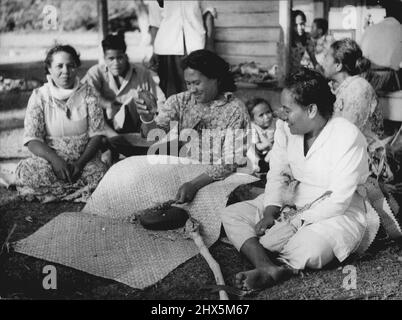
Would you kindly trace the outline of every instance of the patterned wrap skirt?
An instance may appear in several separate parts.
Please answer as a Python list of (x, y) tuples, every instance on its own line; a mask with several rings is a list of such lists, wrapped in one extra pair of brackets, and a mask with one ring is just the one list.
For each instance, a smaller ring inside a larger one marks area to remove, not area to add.
[[(101, 154), (99, 151), (84, 167), (80, 177), (74, 182), (62, 181), (56, 176), (50, 163), (45, 159), (34, 155), (21, 161), (18, 165), (16, 171), (16, 183), (19, 194), (24, 198), (29, 201), (37, 199), (42, 202), (59, 201), (66, 201), (85, 202), (94, 190), (108, 169), (106, 165), (101, 160)], [(76, 136), (64, 137), (47, 137), (46, 142), (50, 148), (54, 150), (58, 156), (68, 163), (71, 163), (78, 160), (83, 153), (89, 140), (88, 133)]]

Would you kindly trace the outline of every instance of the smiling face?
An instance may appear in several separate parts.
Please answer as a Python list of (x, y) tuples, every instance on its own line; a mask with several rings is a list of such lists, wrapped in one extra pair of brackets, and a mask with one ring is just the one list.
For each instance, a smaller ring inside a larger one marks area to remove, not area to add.
[(48, 69), (50, 75), (55, 85), (61, 88), (65, 89), (69, 89), (73, 87), (75, 82), (77, 66), (72, 56), (68, 52), (60, 51), (53, 54), (51, 61), (50, 67)]
[(269, 107), (266, 103), (259, 103), (253, 108), (252, 112), (252, 116), (254, 123), (264, 129), (268, 129), (271, 124), (273, 119), (273, 115)]
[(306, 22), (301, 15), (299, 15), (295, 17), (295, 30), (299, 36), (302, 36), (305, 32), (305, 28)]
[(308, 133), (312, 131), (313, 123), (312, 119), (314, 116), (310, 113), (309, 108), (305, 108), (297, 103), (294, 98), (293, 94), (289, 89), (284, 89), (281, 94), (281, 101), (282, 107), (284, 114), (284, 119), (288, 124), (291, 133), (295, 135), (303, 135)]
[(108, 49), (104, 54), (104, 59), (107, 66), (110, 71), (115, 77), (119, 76), (124, 77), (128, 69), (129, 64), (128, 62), (128, 58), (126, 54), (126, 53), (121, 50)]
[(210, 79), (197, 70), (192, 69), (187, 67), (184, 71), (184, 77), (186, 84), (187, 88), (193, 95), (198, 103), (206, 103), (211, 101), (215, 99), (218, 95), (218, 79)]

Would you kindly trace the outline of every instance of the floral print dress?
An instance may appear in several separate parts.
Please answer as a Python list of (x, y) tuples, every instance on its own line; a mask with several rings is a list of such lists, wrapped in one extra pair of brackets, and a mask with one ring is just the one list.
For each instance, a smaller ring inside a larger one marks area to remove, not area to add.
[[(90, 138), (101, 133), (104, 128), (103, 110), (98, 105), (99, 98), (93, 88), (86, 84), (82, 84), (67, 101), (58, 100), (51, 96), (49, 86), (46, 84), (40, 88), (34, 90), (29, 100), (24, 123), (24, 145), (33, 140), (37, 140), (46, 143), (60, 157), (68, 163), (78, 160), (85, 150)], [(71, 200), (85, 202), (100, 181), (108, 168), (101, 160), (99, 151), (95, 157), (86, 164), (79, 179), (73, 183), (62, 181), (56, 176), (50, 163), (44, 158), (34, 155), (21, 161), (18, 165), (16, 171), (16, 182), (19, 193), (27, 200), (37, 199), (43, 202), (59, 200)]]
[[(187, 156), (196, 160), (203, 160), (200, 162), (210, 164), (207, 169), (206, 173), (215, 180), (223, 179), (235, 171), (238, 165), (244, 165), (246, 162), (246, 149), (244, 141), (247, 137), (247, 129), (249, 125), (249, 116), (244, 103), (229, 92), (222, 94), (216, 99), (208, 103), (197, 103), (193, 95), (188, 91), (171, 96), (159, 110), (158, 115), (155, 120), (158, 126), (166, 131), (173, 130), (172, 125), (177, 124), (178, 134), (184, 133), (186, 129), (193, 129), (188, 132), (197, 133), (198, 145), (200, 153), (189, 153)], [(225, 148), (230, 140), (233, 142), (232, 147)], [(206, 132), (211, 133), (210, 139), (206, 136)], [(205, 154), (210, 154), (209, 159), (205, 159)], [(215, 143), (212, 141), (218, 141), (221, 143)], [(204, 147), (209, 144), (210, 147)]]
[(291, 46), (290, 53), (290, 72), (292, 73), (298, 71), (300, 68), (305, 67), (312, 69), (315, 68), (310, 58), (314, 56), (314, 44), (312, 39), (309, 33), (307, 33), (301, 37), (294, 33), (294, 38)]
[(352, 76), (343, 81), (334, 92), (336, 96), (336, 101), (334, 105), (334, 116), (340, 116), (346, 118), (357, 126), (367, 138), (371, 131), (381, 137), (383, 134), (383, 115), (381, 110), (378, 106), (378, 100), (375, 92), (371, 85), (364, 79), (357, 75), (356, 76)]

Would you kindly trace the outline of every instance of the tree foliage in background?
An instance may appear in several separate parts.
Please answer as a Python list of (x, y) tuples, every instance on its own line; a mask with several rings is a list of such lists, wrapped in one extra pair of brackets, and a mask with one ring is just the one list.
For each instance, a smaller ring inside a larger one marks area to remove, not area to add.
[[(79, 1), (68, 0), (0, 0), (0, 32), (19, 31), (38, 31), (43, 30), (43, 22), (44, 18), (43, 10), (46, 5), (52, 5), (56, 7), (58, 12), (58, 31), (89, 30), (97, 30), (98, 24), (97, 1), (91, 0), (77, 0)], [(109, 0), (108, 5), (109, 17), (117, 18), (121, 16), (127, 19), (127, 15), (136, 19), (137, 6), (142, 0)]]

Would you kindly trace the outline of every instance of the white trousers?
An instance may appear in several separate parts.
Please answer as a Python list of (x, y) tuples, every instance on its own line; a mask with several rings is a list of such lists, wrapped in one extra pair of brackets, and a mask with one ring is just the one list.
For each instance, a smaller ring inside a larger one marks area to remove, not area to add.
[[(311, 229), (309, 225), (298, 228), (289, 223), (276, 221), (274, 226), (267, 230), (265, 234), (259, 238), (260, 244), (269, 251), (279, 253), (278, 259), (294, 269), (302, 270), (307, 267), (313, 269), (319, 269), (334, 259), (335, 256), (332, 248), (328, 241)], [(222, 211), (222, 221), (228, 238), (239, 251), (242, 246), (248, 239), (257, 237), (254, 228), (256, 224), (261, 218), (258, 212), (262, 212), (263, 208), (263, 194), (253, 200), (241, 202), (227, 207)]]

